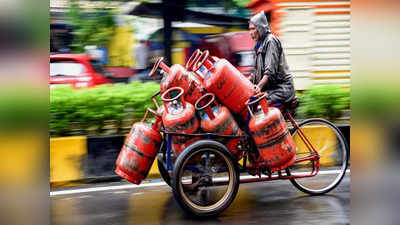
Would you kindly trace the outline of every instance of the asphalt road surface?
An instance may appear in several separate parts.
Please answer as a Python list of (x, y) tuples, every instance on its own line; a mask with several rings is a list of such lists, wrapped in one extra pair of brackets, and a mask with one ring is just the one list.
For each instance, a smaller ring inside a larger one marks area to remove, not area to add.
[(262, 182), (258, 183), (241, 184), (237, 195), (231, 206), (218, 217), (205, 219), (196, 219), (185, 215), (174, 199), (171, 189), (165, 183), (155, 182), (144, 184), (139, 186), (124, 182), (117, 182), (102, 184), (81, 186), (72, 188), (52, 189), (50, 194), (51, 198), (51, 225), (140, 225), (155, 224), (159, 225), (166, 224), (180, 225), (203, 224), (222, 224), (237, 225), (248, 224), (291, 225), (295, 224), (302, 225), (329, 225), (350, 224), (350, 176), (348, 172), (339, 186), (328, 194), (321, 196), (309, 196), (299, 191), (287, 180)]

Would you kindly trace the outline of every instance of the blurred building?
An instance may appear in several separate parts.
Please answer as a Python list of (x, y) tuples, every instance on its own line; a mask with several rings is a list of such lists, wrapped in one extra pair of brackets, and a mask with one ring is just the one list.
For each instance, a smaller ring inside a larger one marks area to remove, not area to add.
[[(272, 32), (281, 38), (290, 68), (294, 76), (296, 89), (303, 90), (313, 84), (336, 83), (350, 85), (350, 0), (250, 0), (245, 7), (227, 10), (223, 8), (221, 3), (205, 0), (189, 2), (182, 11), (185, 15), (171, 22), (171, 63), (184, 64), (205, 36), (242, 30), (247, 32), (247, 21), (251, 14), (264, 10), (271, 25)], [(112, 7), (120, 8), (122, 14), (136, 15), (132, 24), (125, 24), (126, 18), (118, 17), (118, 33), (109, 46), (110, 61), (109, 66), (135, 66), (135, 61), (130, 49), (134, 49), (138, 39), (145, 40), (150, 48), (150, 65), (156, 56), (164, 56), (164, 38), (165, 31), (163, 24), (162, 1), (136, 2), (126, 2), (114, 1)], [(68, 5), (68, 0), (50, 0), (51, 26), (51, 49), (57, 51), (66, 50), (71, 38), (68, 34), (69, 30), (65, 25), (65, 15)], [(102, 4), (101, 1), (82, 1), (82, 8), (98, 7)]]
[[(116, 25), (113, 38), (104, 49), (103, 46), (94, 46), (97, 49), (92, 49), (92, 52), (102, 51), (104, 56), (100, 61), (106, 65), (105, 71), (114, 72), (116, 78), (126, 78), (131, 76), (133, 72), (131, 68), (135, 65), (135, 60), (132, 53), (136, 39), (134, 33), (134, 28), (126, 22), (124, 15), (116, 15), (114, 18)], [(73, 28), (69, 24), (67, 16), (70, 0), (50, 0), (50, 49), (51, 53), (66, 53), (71, 52), (69, 46), (73, 40)], [(98, 1), (80, 0), (79, 5), (85, 16), (89, 16), (93, 13), (93, 9), (98, 8), (123, 9), (123, 6), (127, 4), (122, 1), (110, 1), (112, 2)], [(85, 52), (90, 54), (90, 51)], [(92, 48), (93, 46), (87, 46)]]
[[(236, 28), (229, 28), (198, 23), (188, 22), (172, 22), (172, 29), (173, 33), (172, 38), (172, 64), (180, 64), (185, 65), (187, 61), (191, 55), (199, 46), (199, 44), (206, 36), (211, 35), (218, 34), (240, 30)], [(152, 58), (153, 62), (156, 57), (163, 56), (163, 36), (164, 28), (161, 27), (157, 30), (149, 35), (147, 39), (149, 41), (149, 45), (152, 52)]]
[[(350, 0), (338, 0), (334, 1), (326, 0), (252, 0), (245, 6), (252, 12), (246, 17), (264, 10), (271, 25), (272, 30), (282, 41), (289, 64), (294, 76), (296, 89), (303, 90), (313, 84), (338, 83), (350, 86)], [(220, 7), (205, 4), (194, 7), (189, 5), (185, 13), (195, 13), (201, 11), (207, 15), (194, 22), (192, 15), (184, 15), (184, 22), (173, 22), (172, 49), (172, 63), (184, 63), (197, 46), (197, 38), (203, 38), (208, 34), (214, 34), (240, 30), (247, 30), (247, 25), (238, 25), (235, 29), (225, 22), (212, 20), (218, 20), (218, 15), (243, 17), (247, 12), (237, 15), (235, 11), (227, 11)], [(159, 40), (153, 42), (152, 49), (162, 54), (163, 42)], [(148, 15), (161, 15), (151, 4), (147, 4)], [(163, 30), (156, 31), (161, 39)]]
[(247, 6), (252, 9), (252, 14), (265, 10), (271, 22), (271, 27), (273, 32), (279, 35), (282, 41), (290, 68), (294, 75), (296, 88), (301, 90), (306, 88), (312, 84), (331, 83), (350, 84), (350, 1), (344, 0), (335, 1), (323, 0), (251, 0)]
[[(50, 51), (54, 53), (59, 52), (65, 52), (69, 50), (68, 48), (73, 38), (71, 32), (72, 32), (72, 28), (68, 26), (68, 22), (66, 16), (69, 6), (70, 0), (50, 0)], [(100, 1), (90, 1), (80, 1), (80, 7), (84, 10), (90, 11), (90, 9), (98, 7), (104, 7), (104, 2)], [(117, 1), (112, 1), (114, 2), (108, 3), (108, 7), (117, 8), (121, 7), (124, 3)]]

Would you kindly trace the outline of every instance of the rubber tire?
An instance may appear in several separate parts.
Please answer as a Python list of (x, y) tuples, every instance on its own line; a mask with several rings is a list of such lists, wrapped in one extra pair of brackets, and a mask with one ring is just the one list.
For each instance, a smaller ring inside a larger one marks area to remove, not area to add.
[[(199, 217), (209, 217), (216, 216), (223, 212), (227, 208), (228, 208), (233, 201), (238, 191), (239, 186), (240, 182), (240, 174), (238, 164), (234, 156), (225, 146), (218, 142), (210, 140), (201, 140), (192, 144), (185, 149), (177, 158), (173, 172), (172, 179), (172, 184), (173, 194), (175, 199), (184, 211), (188, 214), (192, 216)], [(188, 157), (204, 149), (204, 148), (216, 150), (223, 154), (229, 159), (232, 164), (233, 172), (234, 175), (233, 180), (233, 187), (229, 197), (228, 196), (227, 201), (217, 208), (213, 210), (204, 212), (195, 209), (185, 202), (183, 198), (180, 193), (179, 186), (179, 173), (181, 168)]]
[[(303, 121), (299, 124), (297, 125), (301, 128), (303, 126), (313, 122), (325, 123), (326, 124), (335, 130), (339, 136), (337, 137), (340, 138), (344, 145), (345, 157), (344, 173), (342, 173), (340, 179), (337, 180), (335, 184), (328, 189), (321, 191), (317, 191), (303, 188), (296, 180), (297, 179), (290, 179), (290, 182), (299, 190), (307, 194), (315, 196), (318, 195), (322, 195), (328, 193), (339, 185), (346, 173), (347, 168), (348, 166), (349, 152), (349, 148), (344, 136), (338, 128), (332, 123), (324, 119), (318, 118), (311, 118), (313, 119), (308, 119)], [(291, 175), (290, 170), (289, 168), (286, 168), (286, 172), (289, 176)], [(291, 132), (292, 136), (297, 130), (295, 127)], [(306, 178), (300, 178), (303, 179), (308, 179)]]
[(170, 186), (171, 186), (171, 179), (169, 173), (168, 173), (166, 168), (165, 168), (163, 163), (164, 163), (162, 159), (160, 157), (160, 153), (158, 157), (157, 156), (158, 169), (161, 176), (164, 181)]

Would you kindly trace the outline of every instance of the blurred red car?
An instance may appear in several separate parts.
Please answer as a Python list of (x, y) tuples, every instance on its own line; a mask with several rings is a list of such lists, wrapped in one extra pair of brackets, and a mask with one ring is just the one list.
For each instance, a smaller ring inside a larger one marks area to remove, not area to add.
[(210, 54), (220, 58), (224, 58), (234, 65), (237, 69), (243, 73), (247, 77), (252, 73), (254, 69), (254, 50), (253, 50), (255, 43), (248, 32), (242, 31), (244, 32), (232, 32), (220, 34), (213, 35), (209, 35), (203, 38), (198, 47), (202, 50), (209, 50)]
[(50, 88), (54, 88), (58, 86), (70, 85), (74, 88), (80, 88), (91, 87), (107, 83), (112, 83), (112, 78), (113, 74), (108, 72), (104, 72), (103, 67), (94, 60), (90, 55), (80, 54), (55, 54), (50, 56)]

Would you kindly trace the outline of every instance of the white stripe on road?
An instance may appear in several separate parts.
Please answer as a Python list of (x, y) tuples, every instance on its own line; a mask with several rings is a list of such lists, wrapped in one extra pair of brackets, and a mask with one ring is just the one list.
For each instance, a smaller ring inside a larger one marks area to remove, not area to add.
[[(334, 170), (330, 171), (319, 171), (318, 174), (325, 175), (333, 174), (338, 173), (341, 171), (339, 170)], [(308, 172), (300, 172), (296, 173), (291, 174), (293, 175), (306, 175), (310, 173)], [(348, 169), (347, 168), (346, 173), (350, 173), (350, 169)]]
[(50, 192), (50, 196), (65, 195), (71, 194), (86, 193), (90, 192), (107, 191), (114, 190), (129, 189), (136, 188), (147, 187), (162, 186), (167, 184), (164, 182), (158, 182), (156, 183), (152, 183), (137, 185), (133, 184), (123, 185), (113, 186), (99, 187), (87, 188), (70, 190), (58, 191)]
[[(340, 173), (340, 170), (334, 170), (330, 171), (320, 171), (319, 170), (318, 175), (324, 175), (335, 174)], [(239, 179), (244, 179), (257, 178), (255, 179), (259, 178), (257, 176), (247, 175), (243, 175), (239, 177), (241, 178)], [(291, 174), (293, 175), (302, 176), (311, 174), (308, 172), (299, 172)], [(222, 177), (218, 178), (213, 178), (213, 181), (227, 181), (228, 179), (228, 177)], [(263, 174), (262, 173), (261, 178), (265, 178), (269, 177)], [(273, 175), (270, 177), (274, 178), (279, 176), (278, 175)], [(347, 171), (346, 169), (346, 173), (348, 173), (350, 172), (349, 168)], [(308, 178), (303, 178), (306, 179)]]
[[(146, 187), (164, 186), (167, 183), (163, 182), (158, 182), (156, 183), (150, 183), (138, 185), (132, 184), (113, 186), (100, 187), (86, 188), (70, 190), (56, 191), (50, 192), (50, 197), (54, 196), (84, 193), (103, 191), (130, 189)], [(319, 171), (318, 175), (319, 174), (323, 174), (322, 175), (338, 173), (341, 171), (339, 170), (334, 170), (332, 171)], [(255, 176), (247, 175), (239, 177), (242, 179), (255, 178)], [(309, 173), (297, 173), (294, 175), (304, 175)], [(351, 172), (349, 168), (346, 172), (347, 173)], [(262, 175), (262, 177), (266, 177), (268, 176)], [(216, 179), (220, 179), (222, 178), (218, 178)]]

